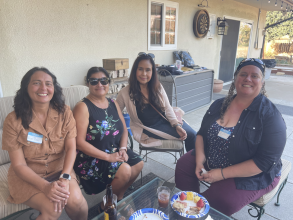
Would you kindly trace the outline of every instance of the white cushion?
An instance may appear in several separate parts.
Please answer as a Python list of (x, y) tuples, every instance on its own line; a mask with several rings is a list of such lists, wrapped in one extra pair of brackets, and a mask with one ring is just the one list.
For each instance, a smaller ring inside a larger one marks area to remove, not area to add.
[(75, 86), (65, 87), (61, 89), (63, 89), (63, 93), (65, 97), (65, 104), (69, 106), (72, 110), (76, 104), (85, 97), (89, 94), (89, 90), (88, 87), (81, 85), (77, 85)]

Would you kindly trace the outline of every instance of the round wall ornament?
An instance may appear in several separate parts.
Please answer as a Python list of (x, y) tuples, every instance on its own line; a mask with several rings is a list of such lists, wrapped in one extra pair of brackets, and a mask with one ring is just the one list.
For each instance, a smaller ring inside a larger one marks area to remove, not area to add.
[(209, 13), (204, 9), (197, 11), (194, 17), (193, 24), (193, 31), (196, 37), (201, 38), (205, 37), (209, 31), (210, 21)]

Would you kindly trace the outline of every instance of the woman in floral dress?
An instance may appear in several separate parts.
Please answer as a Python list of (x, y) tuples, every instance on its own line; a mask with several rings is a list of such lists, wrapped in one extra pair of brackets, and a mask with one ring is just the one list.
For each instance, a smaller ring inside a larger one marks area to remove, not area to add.
[(112, 184), (113, 193), (117, 195), (118, 200), (122, 199), (125, 191), (135, 180), (143, 168), (143, 162), (140, 157), (131, 150), (127, 148), (128, 131), (121, 111), (114, 100), (106, 98), (106, 94), (108, 93), (110, 80), (109, 75), (106, 70), (100, 67), (91, 67), (87, 74), (86, 81), (90, 91), (89, 95), (76, 105), (73, 112), (76, 120), (77, 132), (77, 154), (74, 169), (76, 173), (80, 178), (80, 181), (86, 193), (91, 195), (99, 193), (105, 189), (107, 184)]

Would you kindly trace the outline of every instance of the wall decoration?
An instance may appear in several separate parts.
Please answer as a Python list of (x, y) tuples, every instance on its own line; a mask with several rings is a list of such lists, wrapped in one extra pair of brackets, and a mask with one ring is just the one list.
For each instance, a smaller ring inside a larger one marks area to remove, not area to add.
[(193, 31), (196, 37), (200, 38), (204, 38), (207, 34), (209, 30), (210, 22), (210, 20), (209, 13), (204, 9), (197, 11), (194, 17), (193, 24)]

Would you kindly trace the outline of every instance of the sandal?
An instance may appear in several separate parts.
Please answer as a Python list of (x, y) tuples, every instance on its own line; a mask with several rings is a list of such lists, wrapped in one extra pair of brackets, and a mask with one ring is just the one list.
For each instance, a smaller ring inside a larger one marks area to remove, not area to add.
[(134, 212), (134, 211), (131, 205), (129, 204), (127, 205), (126, 206), (122, 211), (121, 209), (121, 213), (123, 216), (127, 216), (129, 218)]

